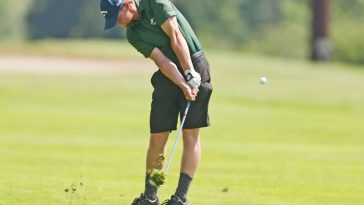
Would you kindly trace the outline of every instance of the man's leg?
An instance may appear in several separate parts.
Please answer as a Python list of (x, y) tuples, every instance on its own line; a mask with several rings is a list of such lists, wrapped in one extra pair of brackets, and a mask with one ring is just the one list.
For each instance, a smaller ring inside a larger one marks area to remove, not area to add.
[(157, 188), (152, 185), (149, 181), (151, 172), (154, 169), (162, 169), (163, 167), (163, 160), (161, 160), (161, 155), (165, 156), (165, 151), (166, 153), (165, 146), (168, 139), (169, 133), (170, 132), (164, 132), (162, 133), (152, 133), (150, 137), (149, 147), (147, 152), (146, 167), (145, 189), (144, 193), (147, 197), (151, 199), (155, 199), (157, 196)]
[(196, 129), (184, 129), (183, 132), (183, 153), (181, 165), (181, 172), (187, 174), (192, 177), (194, 176), (200, 162), (201, 155), (200, 136), (200, 129), (198, 128)]
[(178, 186), (175, 194), (184, 201), (187, 199), (187, 193), (190, 185), (197, 169), (199, 165), (201, 157), (200, 132), (200, 128), (195, 129), (183, 129), (183, 154), (181, 164), (181, 171)]

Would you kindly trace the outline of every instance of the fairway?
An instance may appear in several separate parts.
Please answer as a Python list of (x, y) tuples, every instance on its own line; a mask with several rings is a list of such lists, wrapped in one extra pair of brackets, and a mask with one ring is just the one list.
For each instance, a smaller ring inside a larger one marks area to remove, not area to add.
[[(286, 60), (249, 55), (242, 53), (207, 51), (206, 55), (210, 61), (214, 91), (210, 107), (211, 127), (202, 131), (202, 162), (190, 191), (190, 205), (364, 205), (364, 69), (353, 66), (337, 64), (314, 64), (297, 60)], [(5, 56), (0, 71), (0, 205), (128, 205), (144, 188), (144, 171), (149, 132), (149, 113), (152, 89), (150, 78), (156, 67), (151, 61), (138, 57), (127, 59), (99, 59), (95, 56), (72, 59), (52, 57), (48, 59), (17, 56), (16, 62), (5, 64), (5, 60), (13, 57)], [(179, 173), (179, 161), (182, 149), (179, 145), (166, 184), (158, 191), (162, 201), (174, 193)], [(177, 133), (172, 132), (168, 147), (168, 157)], [(262, 86), (258, 81), (261, 76), (268, 76), (268, 83)], [(51, 71), (47, 70), (45, 62), (49, 63)], [(127, 53), (128, 46), (122, 52)], [(27, 62), (32, 69), (27, 69)]]

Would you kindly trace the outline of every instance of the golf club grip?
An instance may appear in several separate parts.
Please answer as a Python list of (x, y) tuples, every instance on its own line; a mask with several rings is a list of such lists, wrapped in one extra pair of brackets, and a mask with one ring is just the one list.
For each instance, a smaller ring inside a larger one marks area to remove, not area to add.
[(167, 175), (169, 171), (171, 164), (172, 159), (174, 155), (176, 148), (177, 145), (180, 137), (181, 132), (183, 128), (183, 126), (187, 116), (189, 108), (190, 108), (191, 103), (192, 102), (188, 101), (184, 114), (180, 127), (178, 133), (175, 143), (173, 147), (172, 152), (169, 159), (165, 172), (165, 175)]

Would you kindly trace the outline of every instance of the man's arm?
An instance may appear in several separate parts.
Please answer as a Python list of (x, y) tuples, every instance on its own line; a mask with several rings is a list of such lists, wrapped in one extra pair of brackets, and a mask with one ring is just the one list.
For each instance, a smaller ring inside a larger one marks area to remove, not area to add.
[(201, 83), (201, 79), (200, 74), (195, 71), (193, 67), (193, 64), (191, 59), (189, 50), (188, 45), (186, 41), (179, 28), (179, 27), (176, 16), (171, 16), (160, 26), (163, 30), (169, 37), (171, 41), (171, 45), (173, 50), (177, 57), (181, 65), (185, 75), (186, 75), (187, 83), (194, 91), (198, 92), (198, 87), (199, 87)]
[(182, 90), (187, 100), (194, 101), (195, 101), (196, 96), (196, 92), (191, 90), (190, 86), (187, 84), (184, 78), (178, 70), (177, 66), (166, 56), (164, 54), (159, 48), (155, 47), (152, 51), (150, 56), (148, 57), (153, 60), (157, 66), (165, 76), (166, 76)]
[(165, 33), (170, 37), (171, 43), (172, 48), (176, 55), (181, 65), (183, 70), (193, 69), (193, 65), (191, 59), (189, 49), (186, 41), (179, 28), (179, 27), (176, 16), (173, 16), (169, 18), (161, 25), (161, 27)]

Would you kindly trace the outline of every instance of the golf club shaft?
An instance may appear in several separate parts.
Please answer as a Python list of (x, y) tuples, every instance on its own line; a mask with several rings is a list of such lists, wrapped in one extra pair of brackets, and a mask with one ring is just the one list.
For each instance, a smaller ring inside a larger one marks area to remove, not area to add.
[(189, 101), (188, 101), (184, 114), (180, 127), (178, 133), (174, 146), (172, 150), (172, 152), (169, 159), (165, 172), (165, 175), (167, 175), (169, 171), (171, 164), (172, 159), (174, 155), (178, 142), (183, 128), (184, 123), (186, 119), (187, 115), (191, 102)]

